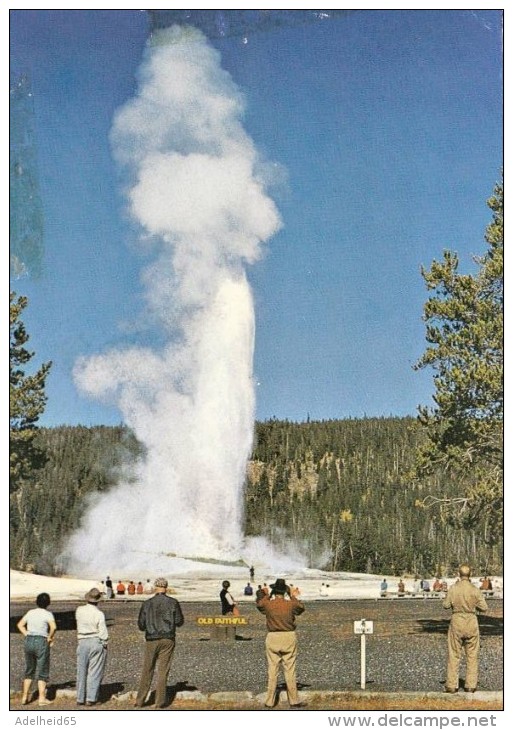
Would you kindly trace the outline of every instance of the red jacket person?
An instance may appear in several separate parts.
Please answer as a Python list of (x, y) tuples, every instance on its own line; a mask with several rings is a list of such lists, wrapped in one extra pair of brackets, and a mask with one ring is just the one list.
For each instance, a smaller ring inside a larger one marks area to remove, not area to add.
[(258, 610), (266, 616), (268, 633), (266, 639), (266, 655), (268, 666), (268, 686), (265, 707), (273, 707), (276, 703), (276, 696), (278, 673), (282, 665), (286, 685), (289, 703), (292, 708), (304, 707), (304, 703), (300, 703), (297, 690), (296, 671), (297, 647), (296, 624), (296, 617), (304, 612), (305, 608), (302, 602), (297, 599), (298, 589), (291, 590), (286, 584), (285, 580), (280, 578), (271, 587), (271, 595), (262, 595), (263, 591), (258, 593), (256, 606)]

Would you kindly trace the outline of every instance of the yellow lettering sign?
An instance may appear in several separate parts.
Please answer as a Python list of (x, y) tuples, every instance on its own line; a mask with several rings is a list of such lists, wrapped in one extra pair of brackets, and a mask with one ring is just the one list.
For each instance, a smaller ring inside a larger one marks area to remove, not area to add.
[(228, 626), (247, 625), (249, 622), (248, 618), (242, 617), (218, 616), (214, 617), (196, 617), (196, 624), (203, 626), (209, 625)]

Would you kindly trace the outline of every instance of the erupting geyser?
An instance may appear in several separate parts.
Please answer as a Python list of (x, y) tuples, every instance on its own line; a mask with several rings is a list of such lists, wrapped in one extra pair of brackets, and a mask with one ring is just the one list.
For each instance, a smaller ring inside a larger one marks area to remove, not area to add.
[(266, 195), (256, 150), (241, 124), (243, 100), (231, 77), (221, 68), (219, 56), (199, 31), (175, 27), (160, 32), (150, 41), (140, 71), (138, 93), (119, 110), (114, 119), (112, 141), (115, 157), (127, 174), (129, 211), (146, 235), (158, 241), (158, 257), (144, 273), (148, 306), (165, 332), (168, 344), (158, 351), (140, 348), (112, 351), (76, 362), (75, 383), (90, 396), (114, 398), (126, 421), (148, 452), (135, 474), (92, 504), (66, 551), (68, 566), (76, 572), (101, 574), (107, 569), (157, 569), (155, 556), (161, 553), (235, 560), (241, 557), (243, 538), (241, 528), (243, 481), (252, 442), (254, 418), (254, 385), (252, 375), (254, 332), (253, 300), (243, 267), (259, 258), (262, 243), (277, 231), (281, 223), (273, 201)]

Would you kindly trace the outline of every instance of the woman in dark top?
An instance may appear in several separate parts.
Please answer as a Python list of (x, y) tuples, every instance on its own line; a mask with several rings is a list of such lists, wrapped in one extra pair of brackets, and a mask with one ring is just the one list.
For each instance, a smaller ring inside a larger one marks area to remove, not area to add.
[(222, 615), (225, 615), (233, 613), (235, 602), (232, 596), (229, 592), (230, 582), (226, 580), (222, 582), (222, 589), (220, 593), (221, 607), (221, 611)]

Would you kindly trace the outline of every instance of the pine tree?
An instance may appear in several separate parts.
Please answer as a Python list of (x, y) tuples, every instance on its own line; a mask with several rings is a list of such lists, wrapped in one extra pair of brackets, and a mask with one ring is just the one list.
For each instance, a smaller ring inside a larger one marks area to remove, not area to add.
[(22, 481), (32, 470), (40, 465), (42, 454), (33, 441), (37, 431), (36, 423), (44, 410), (47, 399), (45, 392), (46, 379), (52, 362), (45, 363), (34, 374), (26, 374), (26, 368), (35, 354), (26, 348), (29, 337), (20, 316), (28, 303), (27, 298), (11, 292), (10, 297), (10, 489), (15, 492)]
[(428, 440), (420, 452), (419, 472), (425, 475), (441, 468), (462, 490), (460, 497), (428, 499), (425, 504), (440, 504), (461, 525), (480, 525), (487, 537), (493, 539), (502, 529), (503, 437), (503, 185), (499, 182), (487, 203), (494, 216), (486, 230), (485, 239), (488, 245), (485, 254), (475, 259), (478, 271), (474, 274), (460, 274), (458, 255), (445, 250), (442, 262), (434, 261), (430, 270), (421, 270), (428, 289), (435, 294), (425, 303), (426, 338), (429, 345), (415, 368), (431, 367), (434, 371), (435, 408), (420, 408), (418, 417), (426, 429)]

